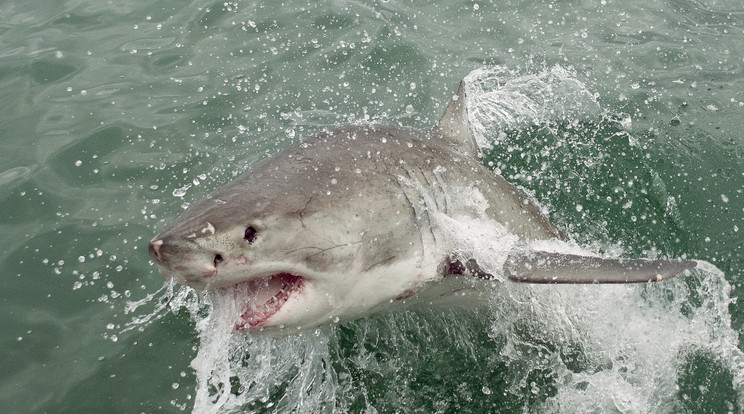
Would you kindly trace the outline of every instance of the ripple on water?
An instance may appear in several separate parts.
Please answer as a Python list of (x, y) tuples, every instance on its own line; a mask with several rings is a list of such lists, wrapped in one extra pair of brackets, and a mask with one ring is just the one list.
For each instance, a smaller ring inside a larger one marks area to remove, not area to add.
[(19, 166), (0, 172), (0, 186), (10, 183), (26, 176), (31, 172), (31, 168), (26, 166)]

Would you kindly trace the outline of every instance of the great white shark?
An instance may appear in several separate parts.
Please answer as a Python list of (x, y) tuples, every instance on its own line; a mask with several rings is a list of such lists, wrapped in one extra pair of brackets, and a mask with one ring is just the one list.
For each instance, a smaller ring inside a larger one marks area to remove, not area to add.
[[(235, 330), (278, 334), (316, 327), (327, 322), (348, 320), (414, 303), (429, 303), (458, 297), (463, 289), (478, 288), (468, 281), (483, 279), (522, 283), (645, 283), (669, 279), (697, 266), (695, 261), (606, 258), (593, 255), (553, 252), (533, 248), (541, 240), (566, 240), (562, 233), (521, 190), (484, 166), (469, 123), (463, 81), (434, 129), (426, 131), (371, 125), (346, 126), (316, 135), (278, 153), (187, 209), (149, 242), (149, 253), (164, 276), (199, 290), (210, 290), (233, 296), (238, 305), (234, 317)], [(506, 248), (502, 259), (482, 267), (481, 252), (459, 248), (443, 224), (447, 219), (485, 223), (503, 229), (502, 239), (509, 243), (496, 243), (494, 248)]]

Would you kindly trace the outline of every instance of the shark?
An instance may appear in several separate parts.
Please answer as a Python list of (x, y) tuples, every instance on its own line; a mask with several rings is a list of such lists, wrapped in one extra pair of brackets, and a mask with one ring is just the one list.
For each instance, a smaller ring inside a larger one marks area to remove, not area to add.
[[(200, 291), (216, 292), (231, 297), (236, 305), (231, 319), (235, 330), (258, 334), (282, 335), (419, 304), (447, 303), (470, 299), (463, 292), (479, 289), (477, 281), (496, 283), (569, 284), (640, 283), (659, 282), (696, 268), (696, 261), (612, 257), (539, 248), (547, 242), (568, 243), (567, 238), (532, 199), (484, 164), (469, 121), (464, 80), (436, 125), (428, 131), (378, 125), (347, 125), (309, 137), (270, 157), (185, 210), (149, 242), (149, 252), (161, 275)], [(451, 222), (464, 223), (481, 231), (487, 247), (475, 248), (472, 240), (464, 242)]]

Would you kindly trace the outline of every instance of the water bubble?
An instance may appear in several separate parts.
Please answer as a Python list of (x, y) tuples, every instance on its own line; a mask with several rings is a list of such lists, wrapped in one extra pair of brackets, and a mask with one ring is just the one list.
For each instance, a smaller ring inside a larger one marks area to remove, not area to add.
[(191, 188), (192, 184), (186, 184), (184, 186), (174, 190), (171, 194), (175, 197), (182, 198), (186, 193), (189, 188)]

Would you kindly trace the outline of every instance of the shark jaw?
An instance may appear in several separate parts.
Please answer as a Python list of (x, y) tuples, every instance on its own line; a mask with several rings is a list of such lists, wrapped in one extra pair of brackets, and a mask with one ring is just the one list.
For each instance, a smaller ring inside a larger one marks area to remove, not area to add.
[[(312, 329), (330, 322), (337, 323), (388, 310), (407, 308), (420, 301), (421, 295), (429, 290), (431, 280), (422, 279), (424, 274), (436, 274), (436, 266), (430, 266), (414, 256), (386, 263), (372, 269), (362, 270), (357, 263), (344, 270), (318, 272), (295, 263), (277, 262), (247, 265), (232, 265), (235, 261), (228, 258), (218, 266), (214, 276), (188, 281), (180, 273), (189, 270), (173, 270), (161, 265), (160, 270), (163, 275), (186, 285), (205, 296), (221, 325), (238, 332), (278, 337)], [(202, 264), (192, 263), (194, 267), (202, 268)]]
[(172, 270), (160, 266), (160, 273), (205, 295), (218, 313), (233, 330), (248, 333), (274, 333), (274, 335), (284, 335), (285, 328), (294, 327), (305, 327), (306, 317), (315, 315), (319, 309), (325, 310), (327, 306), (319, 297), (317, 290), (324, 285), (322, 277), (318, 280), (319, 275), (300, 266), (289, 266), (283, 263), (271, 263), (253, 268), (244, 264), (234, 265), (228, 258), (226, 265), (217, 267), (206, 277), (199, 279), (186, 279), (178, 272), (182, 269)]
[(231, 296), (242, 313), (235, 325), (235, 330), (244, 330), (260, 328), (268, 322), (276, 313), (280, 311), (290, 298), (301, 294), (305, 285), (304, 278), (288, 273), (279, 273), (268, 277), (241, 282), (229, 287), (220, 289), (217, 294)]

